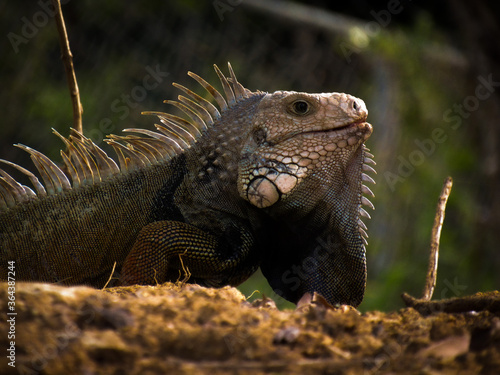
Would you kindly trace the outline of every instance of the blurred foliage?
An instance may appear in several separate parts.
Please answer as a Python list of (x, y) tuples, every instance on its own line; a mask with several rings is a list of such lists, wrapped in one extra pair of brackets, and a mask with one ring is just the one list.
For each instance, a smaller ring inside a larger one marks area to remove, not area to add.
[[(444, 178), (451, 174), (455, 183), (448, 206), (442, 237), (436, 298), (495, 289), (499, 282), (498, 222), (483, 226), (489, 202), (482, 194), (486, 182), (480, 164), (480, 145), (474, 132), (478, 116), (462, 117), (462, 125), (454, 130), (444, 117), (445, 113), (474, 92), (478, 75), (472, 76), (461, 43), (450, 49), (459, 35), (448, 16), (437, 24), (435, 7), (428, 10), (406, 2), (401, 13), (392, 15), (392, 21), (376, 35), (348, 34), (340, 35), (314, 26), (265, 15), (243, 5), (229, 5), (222, 17), (211, 1), (153, 1), (129, 3), (110, 1), (99, 3), (84, 0), (63, 5), (84, 112), (84, 131), (104, 148), (101, 140), (105, 135), (129, 127), (153, 128), (153, 119), (139, 115), (142, 110), (170, 110), (162, 101), (179, 95), (170, 84), (173, 80), (189, 87), (198, 87), (185, 74), (191, 70), (214, 82), (213, 62), (223, 67), (230, 60), (242, 84), (253, 90), (273, 91), (278, 89), (313, 92), (347, 92), (364, 99), (370, 112), (369, 120), (374, 126), (374, 134), (368, 143), (377, 160), (376, 210), (369, 225), (368, 268), (369, 276), (365, 300), (359, 308), (387, 310), (403, 306), (399, 296), (404, 291), (419, 295), (424, 284), (431, 230), (436, 202)], [(0, 157), (27, 166), (31, 164), (26, 154), (10, 145), (19, 142), (40, 150), (58, 161), (61, 144), (50, 132), (51, 126), (66, 135), (73, 119), (54, 22), (49, 16), (44, 24), (41, 3), (4, 2), (0, 7), (2, 45), (0, 102), (4, 108), (0, 128)], [(357, 17), (366, 26), (375, 19), (371, 11), (383, 10), (386, 3), (369, 6), (343, 8), (331, 3), (315, 2), (331, 10)], [(258, 274), (240, 287), (247, 296), (255, 290), (276, 299), (264, 278)], [(150, 68), (169, 73), (157, 87), (136, 98)], [(398, 171), (405, 159), (412, 169), (404, 176)], [(440, 144), (432, 140), (435, 129), (442, 129)], [(26, 39), (20, 45), (12, 42), (13, 34)], [(418, 145), (427, 140), (434, 143), (425, 151)], [(486, 99), (479, 104), (478, 113), (490, 105)], [(340, 46), (354, 48), (348, 56)], [(28, 23), (35, 25), (29, 34)], [(389, 172), (399, 178), (391, 180)], [(279, 301), (280, 306), (292, 306)]]

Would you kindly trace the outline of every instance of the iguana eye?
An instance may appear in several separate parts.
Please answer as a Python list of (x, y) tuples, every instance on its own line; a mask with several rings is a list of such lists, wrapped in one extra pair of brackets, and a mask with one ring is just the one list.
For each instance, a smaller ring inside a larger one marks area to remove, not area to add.
[(310, 104), (303, 100), (298, 100), (294, 102), (293, 102), (291, 106), (292, 112), (298, 115), (303, 115), (307, 114), (310, 110)]

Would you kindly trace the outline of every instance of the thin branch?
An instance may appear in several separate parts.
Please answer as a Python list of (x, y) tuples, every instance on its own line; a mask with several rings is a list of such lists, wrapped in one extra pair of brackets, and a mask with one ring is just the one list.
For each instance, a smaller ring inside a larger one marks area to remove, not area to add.
[(73, 57), (70, 48), (60, 2), (59, 0), (51, 0), (55, 11), (55, 18), (58, 30), (61, 49), (62, 58), (65, 69), (66, 75), (71, 97), (73, 109), (73, 128), (83, 134), (82, 121), (83, 108), (81, 104), (78, 86), (73, 65)]
[(436, 283), (438, 262), (440, 237), (445, 215), (446, 204), (452, 188), (452, 177), (447, 177), (444, 182), (443, 186), (436, 209), (436, 213), (432, 230), (431, 237), (429, 262), (425, 285), (421, 300), (427, 301), (431, 300)]
[(113, 267), (110, 275), (107, 281), (103, 287), (102, 290), (104, 290), (112, 279), (113, 277), (116, 265), (116, 263), (117, 265), (116, 260), (113, 265)]
[(179, 277), (176, 283), (177, 284), (181, 286), (185, 284), (188, 281), (192, 274), (191, 273), (188, 268), (184, 265), (182, 257), (184, 255), (187, 253), (188, 249), (186, 249), (183, 254), (178, 254), (181, 265), (182, 271), (184, 271), (184, 277), (181, 281), (180, 279), (182, 275), (181, 272), (181, 270), (179, 270)]

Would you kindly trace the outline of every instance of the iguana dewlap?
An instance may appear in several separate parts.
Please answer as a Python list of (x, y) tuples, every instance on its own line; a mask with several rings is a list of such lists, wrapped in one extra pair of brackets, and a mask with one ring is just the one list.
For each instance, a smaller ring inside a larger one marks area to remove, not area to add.
[(65, 172), (44, 155), (26, 146), (17, 146), (29, 152), (44, 184), (30, 172), (10, 162), (3, 162), (29, 176), (35, 191), (20, 184), (0, 169), (0, 278), (6, 281), (9, 261), (15, 261), (16, 280), (56, 282), (67, 285), (84, 284), (102, 288), (114, 272), (111, 285), (153, 284), (182, 279), (187, 274), (190, 282), (208, 286), (239, 285), (260, 267), (275, 292), (295, 303), (307, 292), (319, 292), (331, 303), (358, 305), (362, 300), (366, 283), (365, 226), (359, 216), (369, 217), (362, 205), (372, 205), (362, 194), (373, 194), (363, 183), (374, 181), (363, 172), (374, 170), (368, 165), (374, 163), (364, 144), (372, 132), (372, 126), (366, 122), (367, 110), (363, 101), (344, 93), (252, 92), (240, 85), (229, 65), (230, 79), (215, 67), (223, 87), (224, 96), (196, 74), (188, 73), (214, 97), (218, 107), (185, 87), (175, 84), (187, 96), (179, 96), (178, 101), (167, 101), (185, 113), (187, 119), (161, 112), (147, 112), (157, 115), (163, 125), (156, 125), (157, 131), (127, 128), (124, 136), (111, 135), (105, 141), (116, 150), (118, 164), (94, 143), (75, 131), (67, 139), (61, 136), (67, 151), (61, 153), (65, 167)]

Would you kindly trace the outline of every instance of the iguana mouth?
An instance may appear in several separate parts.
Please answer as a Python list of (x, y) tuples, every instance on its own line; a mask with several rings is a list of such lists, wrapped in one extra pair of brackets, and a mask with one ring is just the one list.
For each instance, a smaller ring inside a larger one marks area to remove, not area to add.
[(372, 128), (371, 124), (367, 123), (365, 118), (361, 120), (337, 127), (332, 128), (328, 129), (323, 129), (307, 131), (296, 134), (295, 136), (301, 135), (307, 137), (305, 138), (316, 137), (322, 135), (329, 137), (335, 137), (353, 133), (369, 128), (371, 134), (371, 128)]
[(351, 134), (364, 129), (369, 128), (369, 132), (371, 135), (372, 129), (371, 124), (367, 123), (365, 118), (348, 124), (330, 128), (326, 129), (317, 129), (301, 131), (294, 132), (275, 140), (269, 141), (269, 145), (273, 145), (281, 143), (289, 140), (296, 137), (313, 138), (320, 136), (334, 138)]

